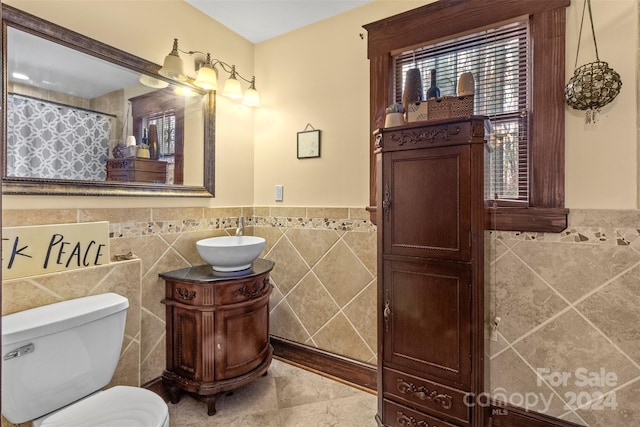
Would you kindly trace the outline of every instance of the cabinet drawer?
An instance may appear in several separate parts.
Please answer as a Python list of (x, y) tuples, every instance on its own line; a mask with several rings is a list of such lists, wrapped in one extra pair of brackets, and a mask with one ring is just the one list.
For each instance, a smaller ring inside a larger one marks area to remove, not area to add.
[(458, 427), (468, 425), (466, 424), (452, 424), (438, 419), (392, 402), (384, 398), (383, 405), (383, 421), (385, 426), (396, 427)]
[(389, 369), (385, 369), (383, 373), (383, 390), (384, 396), (431, 413), (442, 414), (449, 419), (454, 419), (466, 425), (470, 420), (469, 408), (465, 403), (465, 392), (458, 390), (424, 379), (393, 370)]
[(241, 303), (246, 301), (255, 300), (269, 295), (271, 291), (272, 287), (270, 283), (268, 274), (264, 274), (248, 279), (222, 282), (200, 283), (166, 280), (166, 300), (178, 302), (185, 305), (194, 306), (209, 306), (209, 307)]

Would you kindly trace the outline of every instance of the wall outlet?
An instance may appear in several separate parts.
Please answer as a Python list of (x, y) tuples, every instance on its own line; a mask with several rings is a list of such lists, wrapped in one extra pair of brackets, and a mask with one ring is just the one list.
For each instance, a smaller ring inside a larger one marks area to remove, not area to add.
[(283, 185), (276, 185), (275, 188), (275, 201), (278, 202), (282, 202), (283, 200)]

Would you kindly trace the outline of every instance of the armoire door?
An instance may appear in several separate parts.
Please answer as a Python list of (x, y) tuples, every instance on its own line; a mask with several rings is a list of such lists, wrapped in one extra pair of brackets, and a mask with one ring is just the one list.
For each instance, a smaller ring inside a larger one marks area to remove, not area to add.
[(470, 214), (470, 147), (462, 145), (446, 147), (392, 152), (384, 156), (383, 167), (382, 197), (384, 237), (383, 250), (385, 254), (468, 261), (471, 257)]
[(382, 290), (383, 330), (384, 339), (383, 354), (385, 366), (415, 374), (421, 377), (464, 390), (469, 390), (471, 381), (471, 345), (470, 341), (471, 307), (470, 295), (471, 279), (471, 267), (469, 263), (448, 262), (428, 260), (409, 262), (394, 260), (384, 260), (384, 286)]

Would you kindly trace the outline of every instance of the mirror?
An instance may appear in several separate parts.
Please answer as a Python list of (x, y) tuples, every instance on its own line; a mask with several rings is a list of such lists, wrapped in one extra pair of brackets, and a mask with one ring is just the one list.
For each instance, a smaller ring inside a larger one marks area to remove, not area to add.
[[(3, 53), (3, 112), (2, 122), (3, 162), (3, 194), (212, 197), (214, 193), (214, 153), (215, 93), (203, 91), (190, 85), (171, 81), (157, 74), (160, 66), (4, 4), (2, 8)], [(143, 142), (149, 146), (149, 150), (144, 150)]]

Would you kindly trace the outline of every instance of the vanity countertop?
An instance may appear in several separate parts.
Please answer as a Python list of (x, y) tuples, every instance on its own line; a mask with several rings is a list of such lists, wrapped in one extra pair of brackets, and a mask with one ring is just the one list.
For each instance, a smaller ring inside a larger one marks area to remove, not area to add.
[(254, 261), (249, 269), (233, 272), (222, 272), (216, 271), (208, 264), (180, 269), (158, 274), (161, 278), (169, 280), (178, 280), (186, 282), (195, 282), (200, 283), (225, 281), (237, 279), (244, 279), (260, 275), (271, 271), (276, 263), (265, 259), (259, 258)]

